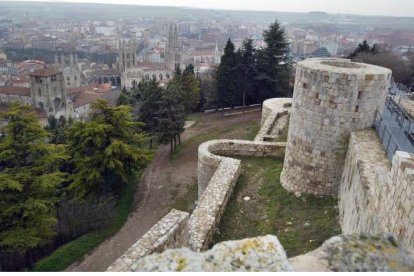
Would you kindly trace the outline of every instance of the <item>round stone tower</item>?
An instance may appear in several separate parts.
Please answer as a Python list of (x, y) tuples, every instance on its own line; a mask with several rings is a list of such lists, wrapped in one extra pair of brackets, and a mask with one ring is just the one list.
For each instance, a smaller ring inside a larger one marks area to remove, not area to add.
[(381, 111), (384, 105), (392, 72), (385, 68), (361, 63), (357, 63), (342, 59), (308, 59), (297, 64), (293, 101), (290, 118), (288, 139), (283, 170), (281, 176), (281, 182), (284, 187), (291, 192), (308, 193), (319, 195), (336, 195), (341, 178), (347, 149), (350, 131), (372, 127), (374, 122), (376, 111)]

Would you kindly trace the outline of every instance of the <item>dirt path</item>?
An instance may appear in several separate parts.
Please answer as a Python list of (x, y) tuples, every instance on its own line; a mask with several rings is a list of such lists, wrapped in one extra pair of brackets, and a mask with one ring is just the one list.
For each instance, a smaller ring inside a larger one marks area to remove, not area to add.
[[(183, 148), (179, 158), (173, 161), (170, 160), (169, 146), (159, 146), (152, 162), (147, 168), (142, 176), (135, 198), (136, 202), (136, 208), (120, 231), (100, 245), (81, 261), (73, 264), (65, 271), (103, 271), (119, 257), (159, 220), (170, 211), (171, 206), (178, 195), (185, 191), (187, 186), (197, 181), (197, 151), (198, 145), (191, 146), (191, 148)], [(211, 130), (217, 128), (224, 128), (245, 122), (257, 120), (260, 118), (260, 112), (254, 112), (243, 114), (223, 117), (219, 114), (203, 115), (198, 123), (183, 133), (182, 138), (182, 142), (197, 135), (207, 133)]]

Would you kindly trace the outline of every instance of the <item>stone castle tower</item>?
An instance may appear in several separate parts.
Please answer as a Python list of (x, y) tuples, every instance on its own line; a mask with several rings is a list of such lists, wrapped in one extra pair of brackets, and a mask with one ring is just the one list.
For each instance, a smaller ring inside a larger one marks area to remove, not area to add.
[(293, 100), (294, 104), (292, 108), (284, 166), (281, 176), (281, 184), (288, 190), (294, 192), (315, 194), (319, 195), (328, 194), (336, 195), (340, 184), (350, 131), (372, 127), (374, 123), (376, 112), (381, 111), (385, 101), (391, 76), (391, 71), (385, 68), (371, 65), (351, 62), (351, 60), (309, 59), (301, 62), (297, 65)]
[(69, 104), (66, 97), (63, 73), (57, 69), (53, 68), (47, 68), (36, 70), (30, 74), (30, 90), (32, 102), (34, 106), (44, 111), (48, 115), (52, 115), (58, 118), (62, 116), (69, 119), (73, 112), (70, 101)]
[(118, 45), (118, 53), (116, 59), (116, 69), (122, 73), (123, 72), (127, 69), (136, 67), (136, 61), (137, 63), (136, 53), (137, 45), (135, 40), (134, 39), (130, 40), (120, 39)]
[(165, 51), (165, 61), (166, 69), (174, 71), (177, 65), (181, 67), (182, 62), (182, 58), (180, 46), (178, 38), (178, 27), (176, 23), (171, 23), (169, 29), (168, 40), (167, 45)]

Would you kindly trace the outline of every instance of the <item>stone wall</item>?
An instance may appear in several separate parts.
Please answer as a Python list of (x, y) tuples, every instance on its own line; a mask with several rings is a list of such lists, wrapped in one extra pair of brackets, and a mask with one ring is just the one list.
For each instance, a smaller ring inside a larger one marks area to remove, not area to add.
[(337, 59), (309, 59), (298, 63), (296, 71), (295, 85), (293, 97), (293, 104), (290, 118), (287, 150), (281, 180), (283, 187), (292, 192), (336, 195), (338, 191), (348, 144), (349, 135), (352, 130), (364, 129), (373, 125), (376, 111), (381, 110), (384, 104), (392, 71), (386, 68)]
[(219, 222), (226, 205), (240, 174), (241, 168), (240, 160), (225, 156), (253, 156), (260, 157), (267, 156), (282, 157), (284, 154), (286, 143), (265, 142), (259, 139), (264, 139), (265, 135), (271, 131), (276, 121), (282, 116), (286, 116), (288, 112), (291, 100), (286, 98), (267, 100), (264, 105), (263, 112), (266, 119), (262, 122), (262, 126), (260, 131), (256, 137), (255, 141), (233, 140), (214, 140), (206, 142), (200, 145), (198, 151), (198, 204), (191, 216), (184, 232), (185, 240), (184, 246), (187, 246), (195, 251), (205, 250), (208, 246)]
[(200, 198), (213, 176), (219, 166), (223, 160), (229, 160), (233, 158), (225, 157), (223, 156), (248, 156), (263, 157), (265, 156), (282, 157), (284, 154), (286, 143), (280, 142), (273, 143), (273, 142), (252, 141), (240, 140), (229, 140), (211, 140), (200, 145), (198, 151), (198, 198)]
[(173, 209), (165, 216), (147, 232), (130, 248), (109, 267), (106, 271), (134, 271), (136, 268), (136, 261), (140, 258), (156, 252), (161, 252), (168, 248), (172, 248), (176, 247), (181, 233), (187, 222), (189, 217), (189, 213)]
[(222, 215), (241, 171), (241, 165), (240, 160), (229, 158), (223, 158), (209, 183), (199, 199), (198, 204), (191, 215), (191, 216), (184, 231), (185, 242), (183, 245), (195, 251), (206, 250), (210, 242)]
[(344, 235), (333, 237), (325, 242), (322, 246), (312, 252), (289, 259), (287, 259), (285, 250), (278, 240), (276, 236), (267, 235), (235, 241), (227, 241), (217, 244), (211, 249), (202, 253), (193, 252), (187, 248), (175, 249), (170, 249), (160, 254), (151, 255), (136, 261), (135, 271), (143, 272), (263, 272), (304, 271), (332, 271), (350, 272), (375, 271), (414, 271), (414, 261), (412, 255), (404, 247), (397, 245), (393, 236), (387, 235), (374, 236), (364, 235)]
[(391, 165), (386, 156), (384, 149), (374, 130), (352, 131), (339, 193), (339, 204), (342, 233), (371, 233), (376, 234), (386, 232), (392, 232), (405, 247), (414, 249), (414, 167), (414, 156), (407, 153), (398, 151), (395, 155)]

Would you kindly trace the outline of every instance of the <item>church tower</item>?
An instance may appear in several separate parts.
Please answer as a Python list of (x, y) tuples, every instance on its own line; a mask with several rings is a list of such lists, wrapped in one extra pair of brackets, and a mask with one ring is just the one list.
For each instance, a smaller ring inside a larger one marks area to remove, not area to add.
[(130, 40), (120, 39), (118, 45), (118, 54), (116, 60), (116, 69), (122, 73), (123, 72), (130, 68), (134, 68), (136, 65), (136, 41), (134, 40)]
[(166, 69), (174, 71), (177, 65), (181, 67), (182, 62), (182, 58), (180, 48), (178, 37), (178, 28), (176, 23), (171, 23), (170, 26), (169, 30), (168, 41), (165, 53), (165, 61)]

